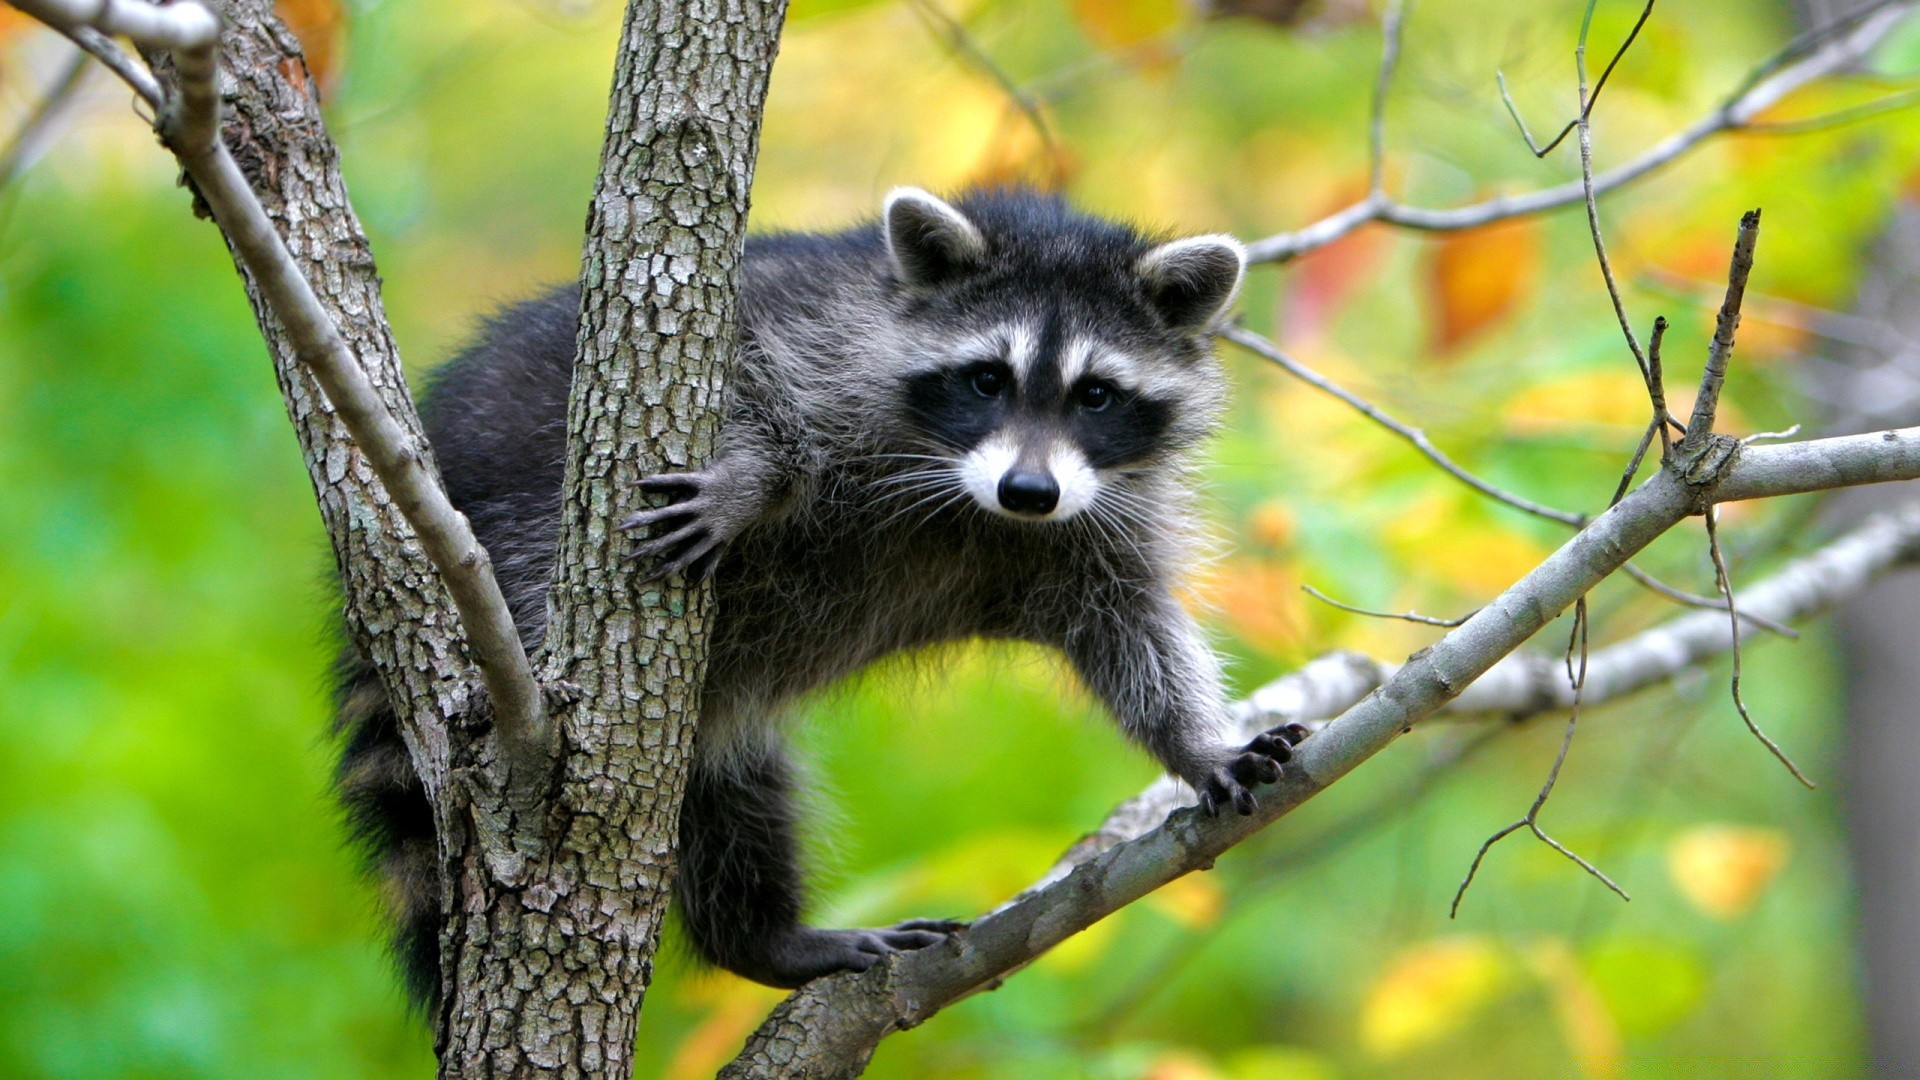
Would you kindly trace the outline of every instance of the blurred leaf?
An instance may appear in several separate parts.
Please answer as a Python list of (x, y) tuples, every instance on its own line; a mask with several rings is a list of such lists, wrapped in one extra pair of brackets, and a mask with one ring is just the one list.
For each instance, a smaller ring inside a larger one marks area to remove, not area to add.
[(1339, 1071), (1334, 1062), (1325, 1056), (1301, 1048), (1282, 1046), (1261, 1046), (1247, 1049), (1231, 1055), (1226, 1062), (1226, 1074), (1233, 1080), (1338, 1080)]
[(1139, 45), (1168, 32), (1180, 23), (1185, 13), (1185, 7), (1181, 0), (1069, 0), (1069, 6), (1075, 20), (1090, 40), (1104, 49), (1120, 50)]
[(1219, 611), (1230, 630), (1248, 644), (1283, 657), (1301, 649), (1308, 629), (1297, 570), (1287, 563), (1242, 557), (1225, 561), (1212, 568), (1198, 584), (1200, 605)]
[(1550, 550), (1527, 536), (1479, 516), (1482, 507), (1464, 494), (1436, 495), (1411, 504), (1382, 534), (1411, 566), (1419, 566), (1425, 576), (1443, 581), (1468, 595), (1492, 595), (1506, 588), (1540, 563)]
[(1436, 319), (1432, 346), (1442, 354), (1455, 351), (1515, 310), (1536, 285), (1540, 267), (1540, 227), (1535, 219), (1523, 219), (1516, 222), (1448, 234), (1436, 243), (1428, 268), (1428, 289)]
[(1512, 975), (1505, 952), (1493, 942), (1476, 936), (1433, 939), (1404, 951), (1381, 973), (1365, 996), (1360, 1013), (1360, 1043), (1369, 1054), (1385, 1059), (1437, 1042), (1465, 1028), (1507, 985)]
[(1032, 117), (1015, 102), (1009, 100), (1004, 103), (997, 127), (968, 176), (967, 185), (989, 187), (1023, 185), (1050, 191), (1060, 191), (1071, 179), (1076, 164), (1067, 148), (1057, 141), (1049, 142)]
[[(1383, 257), (1391, 249), (1390, 238), (1385, 229), (1363, 228), (1300, 258), (1291, 269), (1282, 318), (1286, 336), (1293, 347), (1299, 348), (1303, 339), (1319, 338), (1329, 332), (1333, 321), (1357, 289), (1375, 278)], [(1337, 206), (1347, 206), (1363, 188), (1344, 190)]]
[[(1509, 399), (1502, 410), (1505, 429), (1517, 434), (1536, 435), (1599, 427), (1644, 429), (1651, 416), (1652, 409), (1646, 386), (1637, 369), (1620, 366), (1608, 369), (1579, 371), (1526, 387)], [(1677, 403), (1669, 400), (1669, 409), (1677, 409)]]
[(321, 97), (330, 98), (344, 59), (347, 22), (346, 12), (339, 0), (275, 0), (276, 12), (298, 39), (307, 61), (308, 69), (319, 84)]
[(1246, 535), (1252, 542), (1270, 550), (1279, 551), (1289, 548), (1294, 542), (1297, 527), (1294, 515), (1285, 502), (1278, 500), (1271, 500), (1258, 505), (1248, 515), (1245, 528)]
[(737, 1053), (745, 1038), (765, 1017), (769, 1009), (785, 995), (783, 991), (759, 985), (725, 972), (714, 970), (703, 973), (688, 990), (688, 997), (709, 1002), (708, 1012), (681, 1040), (662, 1075), (665, 1080), (702, 1080), (713, 1075)]
[(885, 2), (887, 0), (790, 0), (787, 17), (788, 24), (801, 23), (824, 16), (851, 12)]
[(1730, 920), (1747, 913), (1787, 861), (1791, 843), (1781, 830), (1713, 823), (1688, 829), (1674, 839), (1668, 849), (1667, 870), (1683, 896), (1699, 910), (1717, 919)]
[(1583, 1075), (1610, 1077), (1620, 1075), (1623, 1065), (1621, 1034), (1599, 990), (1589, 978), (1565, 941), (1557, 938), (1541, 940), (1526, 951), (1529, 964), (1549, 990), (1557, 1019)]
[(1587, 971), (1623, 1034), (1640, 1039), (1662, 1033), (1694, 1010), (1706, 990), (1708, 973), (1696, 950), (1677, 940), (1658, 938), (1618, 938), (1591, 948), (1586, 958)]
[(1226, 1076), (1202, 1055), (1195, 1051), (1175, 1050), (1163, 1054), (1150, 1063), (1145, 1072), (1141, 1074), (1141, 1080), (1227, 1080)]
[(1224, 893), (1216, 877), (1206, 873), (1192, 873), (1172, 881), (1151, 893), (1145, 898), (1148, 904), (1188, 929), (1203, 929), (1217, 922), (1225, 907)]

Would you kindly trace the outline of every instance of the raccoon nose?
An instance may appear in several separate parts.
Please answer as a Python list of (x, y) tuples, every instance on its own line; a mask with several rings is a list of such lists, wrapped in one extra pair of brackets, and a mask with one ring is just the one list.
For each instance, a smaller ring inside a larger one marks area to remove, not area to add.
[(998, 486), (998, 499), (1006, 510), (1021, 514), (1044, 515), (1050, 513), (1058, 504), (1060, 493), (1059, 486), (1052, 476), (1045, 472), (1015, 469), (1004, 474)]

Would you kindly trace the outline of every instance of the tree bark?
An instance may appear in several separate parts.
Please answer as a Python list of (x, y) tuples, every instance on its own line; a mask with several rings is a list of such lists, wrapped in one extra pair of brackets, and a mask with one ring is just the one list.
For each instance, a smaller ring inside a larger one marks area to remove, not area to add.
[[(698, 468), (713, 451), (736, 332), (736, 293), (761, 112), (786, 0), (635, 0), (628, 8), (616, 60), (605, 145), (583, 259), (579, 350), (570, 406), (567, 476), (541, 674), (547, 684), (567, 687), (560, 779), (550, 807), (525, 808), (486, 784), (487, 767), (470, 772), (474, 817), (444, 836), (460, 886), (442, 946), (450, 952), (442, 1075), (626, 1076), (673, 870), (680, 798), (693, 746), (711, 602), (709, 587), (681, 579), (640, 587), (616, 524), (641, 505), (637, 480), (652, 473)], [(531, 830), (518, 820), (532, 812), (546, 817)], [(526, 834), (546, 839), (532, 846), (508, 842)]]

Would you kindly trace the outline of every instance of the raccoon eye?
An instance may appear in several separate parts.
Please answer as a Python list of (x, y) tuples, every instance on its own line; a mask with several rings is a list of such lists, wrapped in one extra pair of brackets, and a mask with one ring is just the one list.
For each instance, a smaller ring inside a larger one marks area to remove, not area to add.
[(1076, 396), (1081, 407), (1091, 412), (1101, 412), (1110, 406), (1114, 397), (1113, 389), (1109, 384), (1102, 382), (1094, 382), (1086, 385), (1079, 389)]
[(997, 398), (1005, 388), (1005, 375), (997, 370), (987, 369), (975, 373), (971, 378), (971, 385), (982, 397)]

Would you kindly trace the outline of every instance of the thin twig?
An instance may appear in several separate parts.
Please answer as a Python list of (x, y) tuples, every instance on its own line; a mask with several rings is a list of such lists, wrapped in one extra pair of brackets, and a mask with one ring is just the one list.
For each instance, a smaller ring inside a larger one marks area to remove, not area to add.
[(1797, 120), (1750, 123), (1745, 130), (1752, 133), (1775, 135), (1794, 135), (1826, 131), (1920, 105), (1920, 86), (1817, 116)]
[(1432, 626), (1450, 628), (1459, 626), (1472, 617), (1473, 612), (1451, 619), (1423, 615), (1415, 612), (1394, 613), (1371, 610), (1349, 605), (1332, 598), (1311, 585), (1302, 584), (1302, 590), (1324, 603), (1341, 610), (1370, 617), (1401, 620)]
[[(1591, 109), (1585, 60), (1586, 35), (1584, 25), (1581, 39), (1574, 52), (1580, 113), (1576, 120), (1583, 201), (1597, 260), (1619, 327), (1638, 366), (1651, 397), (1653, 392), (1649, 362), (1632, 328), (1608, 256), (1598, 215), (1592, 159)], [(1656, 411), (1655, 426), (1665, 425)], [(1589, 19), (1592, 12), (1591, 3), (1588, 9)]]
[(1395, 419), (1365, 399), (1300, 363), (1268, 339), (1240, 325), (1230, 324), (1217, 331), (1221, 336), (1286, 370), (1291, 375), (1337, 398), (1409, 443), (1436, 465), (1462, 483), (1487, 496), (1521, 511), (1578, 529), (1587, 522), (1586, 516), (1550, 507), (1501, 489), (1464, 469), (1434, 445), (1424, 431)]
[(1656, 316), (1647, 350), (1647, 383), (1656, 424), (1662, 446), (1661, 462), (1663, 466), (1671, 462), (1672, 446), (1669, 424), (1674, 429), (1683, 430), (1669, 412), (1666, 399), (1662, 353), (1664, 337), (1669, 325), (1665, 316)]
[[(1680, 605), (1703, 610), (1726, 611), (1728, 606), (1723, 599), (1704, 596), (1680, 589), (1651, 576), (1630, 563), (1623, 570), (1641, 585)], [(1781, 623), (1750, 612), (1738, 611), (1737, 615), (1741, 620), (1758, 628), (1790, 640), (1797, 640), (1800, 636), (1798, 631)]]
[[(1681, 158), (1706, 141), (1725, 132), (1755, 131), (1755, 117), (1799, 88), (1857, 60), (1887, 35), (1915, 5), (1913, 0), (1877, 0), (1862, 9), (1808, 32), (1755, 68), (1734, 92), (1704, 117), (1623, 164), (1594, 177), (1593, 195), (1605, 195)], [(1247, 245), (1250, 263), (1284, 262), (1326, 245), (1367, 223), (1376, 221), (1418, 231), (1451, 231), (1475, 228), (1516, 217), (1557, 209), (1584, 201), (1586, 184), (1577, 180), (1519, 195), (1503, 196), (1457, 207), (1438, 209), (1411, 206), (1371, 195), (1299, 230), (1271, 235)]]
[(1716, 329), (1710, 345), (1708, 361), (1687, 429), (1687, 438), (1696, 440), (1712, 432), (1720, 396), (1731, 358), (1747, 281), (1752, 267), (1761, 211), (1755, 208), (1742, 216), (1731, 262), (1726, 293), (1716, 321)]
[(1383, 17), (1382, 33), (1383, 39), (1382, 56), (1377, 75), (1370, 109), (1369, 128), (1369, 199), (1384, 199), (1385, 165), (1384, 130), (1385, 114), (1389, 91), (1400, 53), (1405, 10), (1405, 0), (1390, 0)]
[(1741, 631), (1730, 576), (1718, 538), (1717, 524), (1718, 506), (1708, 507), (1704, 516), (1711, 558), (1715, 567), (1717, 584), (1725, 601), (1731, 620), (1730, 650), (1732, 671), (1730, 682), (1731, 696), (1738, 712), (1750, 733), (1764, 745), (1789, 771), (1794, 777), (1809, 789), (1816, 788), (1815, 784), (1791, 759), (1778, 744), (1759, 727), (1750, 714), (1741, 692), (1742, 668)]
[[(1548, 834), (1538, 822), (1539, 815), (1549, 799), (1570, 751), (1581, 707), (1588, 669), (1588, 622), (1586, 597), (1582, 596), (1575, 604), (1573, 627), (1566, 652), (1566, 661), (1573, 700), (1561, 745), (1547, 776), (1527, 813), (1518, 821), (1497, 831), (1480, 846), (1452, 901), (1449, 917), (1456, 919), (1461, 902), (1491, 848), (1507, 836), (1523, 828), (1530, 830), (1537, 838), (1573, 862), (1624, 900), (1630, 901), (1630, 896), (1615, 882), (1596, 866)], [(1578, 653), (1578, 668), (1573, 667), (1576, 648)]]
[[(1529, 149), (1536, 158), (1543, 158), (1560, 144), (1591, 113), (1610, 77), (1652, 14), (1656, 0), (1648, 0), (1638, 19), (1615, 53), (1595, 85), (1592, 95), (1583, 105), (1576, 119), (1568, 121), (1553, 139), (1544, 146), (1537, 145), (1510, 94), (1502, 72), (1496, 71), (1496, 82), (1504, 105), (1519, 129)], [(1590, 0), (1582, 23), (1580, 45), (1584, 48), (1597, 0)]]
[(91, 26), (54, 27), (82, 49), (94, 57), (131, 87), (154, 113), (146, 118), (151, 122), (165, 103), (165, 93), (156, 79), (140, 62), (122, 49), (109, 37)]
[(91, 67), (87, 53), (78, 50), (66, 62), (52, 84), (22, 123), (0, 156), (0, 187), (5, 187), (23, 169), (39, 156), (47, 144), (53, 126), (84, 84)]

